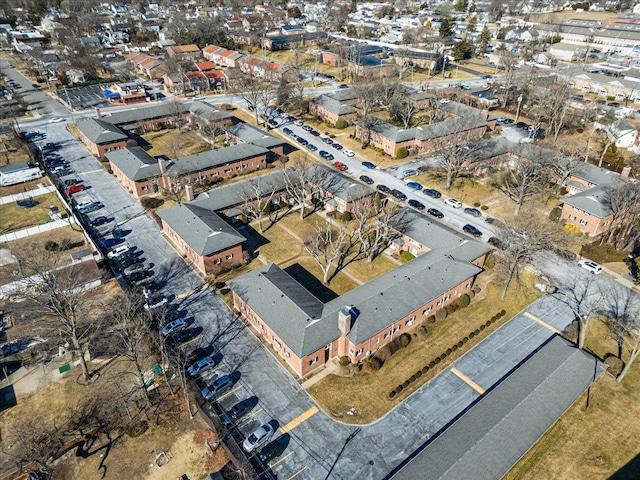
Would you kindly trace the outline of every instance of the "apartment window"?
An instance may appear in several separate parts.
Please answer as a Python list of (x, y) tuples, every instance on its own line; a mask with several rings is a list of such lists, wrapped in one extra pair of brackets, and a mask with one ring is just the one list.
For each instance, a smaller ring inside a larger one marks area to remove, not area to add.
[(590, 213), (586, 212), (584, 212), (584, 216), (587, 217), (591, 216), (590, 215)]
[(581, 226), (586, 226), (587, 224), (587, 220), (581, 219), (579, 223), (580, 223)]
[(317, 364), (318, 358), (319, 357), (315, 357), (309, 361), (309, 364), (310, 366), (315, 364), (316, 362)]
[(430, 313), (432, 309), (432, 306), (430, 306), (423, 311), (423, 315), (426, 315)]
[(241, 170), (242, 167), (240, 166), (236, 166), (236, 170)]
[(218, 172), (214, 172), (210, 174), (210, 177), (217, 177), (219, 175)]
[(400, 330), (401, 327), (398, 325), (399, 326), (395, 326), (392, 331), (394, 333)]
[(218, 258), (219, 259), (214, 260), (214, 265), (220, 265), (222, 261), (222, 260)]
[(229, 253), (226, 257), (226, 260), (230, 260), (233, 259), (234, 256), (232, 252), (230, 255)]
[(444, 299), (440, 299), (440, 301), (439, 299), (436, 305), (439, 306), (443, 304), (444, 303)]
[(362, 348), (356, 351), (356, 356), (357, 356), (361, 355), (364, 351), (364, 349)]
[(353, 355), (354, 352), (353, 349), (349, 349), (349, 355)]
[(142, 191), (146, 191), (148, 190), (148, 186), (143, 186), (141, 189)]
[(407, 326), (411, 326), (414, 323), (415, 317), (416, 316), (413, 316), (405, 322), (406, 327)]
[(225, 173), (230, 173), (234, 170), (231, 168), (227, 168), (229, 169), (225, 169), (224, 172)]
[(376, 344), (379, 344), (380, 343), (380, 339), (379, 336), (376, 340)]
[(288, 359), (290, 357), (290, 353), (289, 351), (285, 351), (285, 355)]
[(570, 221), (574, 221), (576, 220), (576, 216), (572, 214), (570, 216), (569, 214), (569, 219)]
[(387, 338), (392, 335), (392, 331), (388, 331), (390, 332), (385, 333), (384, 338)]

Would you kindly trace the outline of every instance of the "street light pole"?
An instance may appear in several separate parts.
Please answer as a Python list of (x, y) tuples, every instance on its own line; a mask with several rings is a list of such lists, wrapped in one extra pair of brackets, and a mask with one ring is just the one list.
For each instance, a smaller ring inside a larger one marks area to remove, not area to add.
[(65, 84), (63, 87), (64, 89), (67, 101), (67, 103), (69, 106), (71, 114), (71, 117), (72, 123), (75, 123), (73, 112), (73, 106), (70, 101), (67, 88)]

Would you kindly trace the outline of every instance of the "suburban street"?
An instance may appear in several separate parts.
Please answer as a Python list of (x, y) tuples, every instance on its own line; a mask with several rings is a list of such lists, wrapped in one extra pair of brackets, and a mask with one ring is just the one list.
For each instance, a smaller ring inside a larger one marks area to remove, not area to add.
[[(220, 399), (221, 408), (226, 409), (245, 398), (256, 396), (260, 402), (239, 425), (240, 435), (246, 435), (265, 422), (276, 422), (289, 445), (283, 455), (271, 463), (271, 470), (279, 479), (381, 479), (479, 398), (480, 394), (451, 370), (462, 371), (485, 390), (499, 382), (533, 352), (573, 321), (573, 313), (565, 304), (551, 296), (544, 296), (526, 309), (529, 314), (544, 321), (539, 323), (523, 313), (517, 316), (375, 423), (360, 427), (343, 424), (325, 414), (212, 290), (203, 287), (203, 279), (192, 270), (164, 238), (157, 224), (66, 128), (66, 122), (48, 124), (48, 118), (20, 122), (23, 130), (38, 128), (48, 134), (47, 141), (61, 143), (60, 155), (69, 160), (78, 177), (89, 186), (88, 194), (106, 206), (94, 215), (110, 215), (125, 230), (130, 230), (125, 241), (141, 251), (147, 262), (153, 264), (156, 277), (164, 287), (163, 292), (174, 304), (187, 311), (203, 331), (192, 347), (212, 344), (222, 355), (221, 371), (235, 374), (239, 379), (231, 390)], [(459, 210), (444, 206), (441, 200), (433, 200), (419, 193), (415, 195), (394, 172), (364, 169), (358, 155), (351, 158), (329, 149), (339, 160), (349, 166), (349, 172), (355, 177), (366, 174), (392, 188), (400, 188), (411, 197), (442, 210), (448, 222), (459, 228), (473, 219)], [(43, 93), (42, 110), (69, 120), (69, 114), (59, 113), (59, 104)], [(324, 144), (298, 127), (290, 126), (297, 133), (325, 148)], [(481, 218), (472, 222), (485, 233), (484, 240), (490, 236), (490, 230)], [(580, 269), (575, 265), (563, 265), (570, 276)], [(233, 101), (232, 97), (216, 97), (216, 101)], [(558, 268), (550, 263), (548, 269)]]

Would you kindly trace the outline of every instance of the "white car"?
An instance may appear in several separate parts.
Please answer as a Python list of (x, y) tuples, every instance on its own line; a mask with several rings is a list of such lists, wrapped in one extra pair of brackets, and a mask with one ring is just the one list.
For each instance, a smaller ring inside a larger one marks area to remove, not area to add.
[(578, 262), (579, 266), (580, 266), (586, 270), (590, 271), (593, 274), (598, 274), (602, 273), (602, 266), (592, 261), (588, 260), (582, 260)]
[(124, 244), (119, 245), (106, 254), (109, 259), (115, 259), (122, 256), (123, 255), (128, 252), (129, 252), (130, 248), (128, 244), (124, 243)]
[(438, 103), (442, 105), (447, 104), (451, 101), (450, 100), (445, 98), (443, 98), (439, 100)]
[(243, 449), (247, 452), (251, 452), (256, 449), (263, 445), (270, 439), (274, 432), (273, 426), (266, 424), (260, 427), (256, 430), (244, 440), (243, 445)]
[(187, 327), (187, 323), (184, 318), (180, 318), (169, 323), (164, 326), (161, 330), (161, 334), (165, 337), (182, 330)]
[(463, 203), (458, 200), (453, 198), (449, 198), (444, 201), (445, 204), (453, 207), (454, 208), (461, 208)]
[(348, 157), (354, 157), (355, 155), (355, 153), (354, 152), (350, 150), (344, 149), (342, 153)]
[(302, 126), (303, 124), (303, 122), (298, 120), (296, 120), (295, 122), (294, 120), (294, 125), (298, 126)]
[(209, 356), (204, 357), (197, 361), (187, 369), (187, 374), (191, 377), (195, 377), (201, 374), (207, 370), (215, 366), (216, 363), (213, 357), (209, 355)]
[(56, 117), (58, 118), (54, 118), (50, 120), (49, 119), (49, 123), (56, 123), (63, 122), (64, 120), (64, 118)]

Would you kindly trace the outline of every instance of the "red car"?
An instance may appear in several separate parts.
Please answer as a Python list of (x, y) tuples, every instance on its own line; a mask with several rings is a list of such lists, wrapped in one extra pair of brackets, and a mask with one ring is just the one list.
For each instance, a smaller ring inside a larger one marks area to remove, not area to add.
[(70, 195), (86, 190), (86, 186), (82, 184), (72, 184), (63, 190), (64, 194), (69, 195)]
[(345, 171), (349, 168), (344, 163), (337, 161), (332, 164), (341, 171)]

